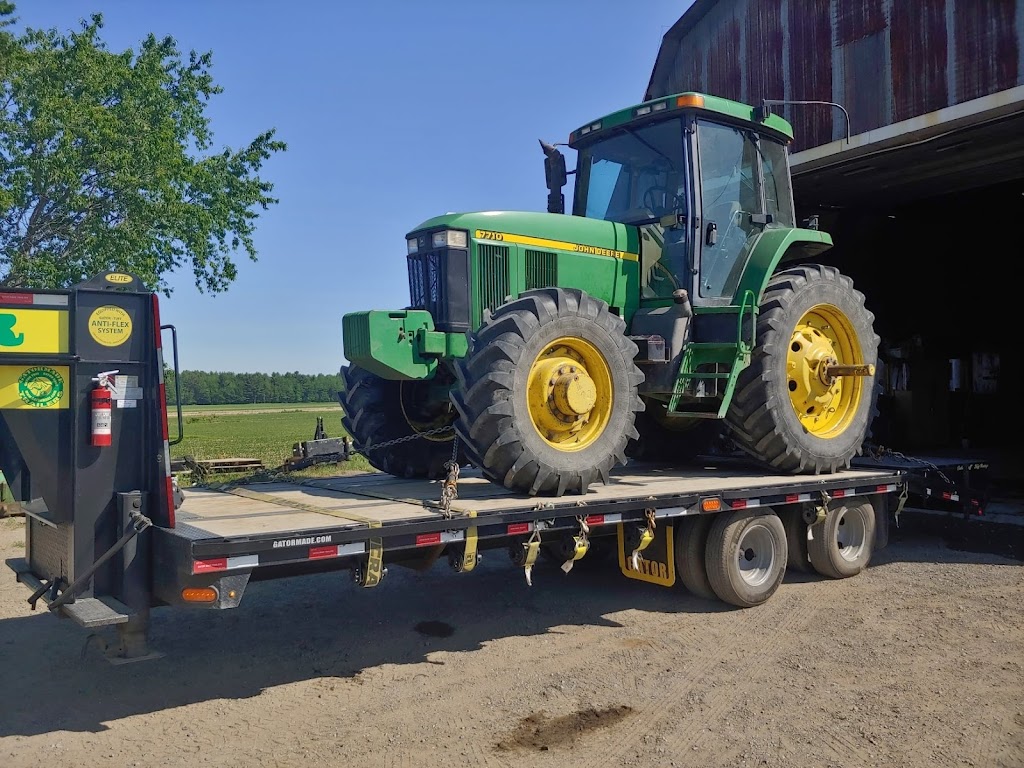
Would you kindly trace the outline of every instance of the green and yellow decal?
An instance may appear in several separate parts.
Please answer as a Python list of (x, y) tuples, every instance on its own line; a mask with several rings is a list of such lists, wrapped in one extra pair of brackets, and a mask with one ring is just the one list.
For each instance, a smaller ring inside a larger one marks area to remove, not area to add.
[(61, 310), (39, 309), (17, 309), (0, 307), (0, 354), (60, 354), (68, 352), (68, 312)]
[(69, 368), (65, 366), (0, 366), (0, 410), (66, 409), (70, 406), (68, 392)]
[(638, 254), (565, 241), (477, 229), (474, 237), (479, 240), (523, 245), (542, 249), (567, 251), (591, 255), (601, 256), (630, 261), (638, 261)]

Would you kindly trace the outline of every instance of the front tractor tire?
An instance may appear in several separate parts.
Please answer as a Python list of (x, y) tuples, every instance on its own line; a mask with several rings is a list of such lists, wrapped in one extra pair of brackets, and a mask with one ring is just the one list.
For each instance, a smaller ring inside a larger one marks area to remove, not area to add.
[(741, 372), (725, 423), (739, 447), (754, 458), (782, 472), (809, 474), (831, 473), (849, 467), (851, 459), (859, 454), (877, 409), (873, 375), (829, 375), (834, 366), (875, 365), (879, 340), (873, 329), (873, 315), (865, 307), (864, 296), (853, 288), (852, 280), (831, 267), (811, 264), (789, 268), (772, 276), (765, 291), (756, 323), (756, 341), (749, 366)]
[[(429, 399), (429, 382), (386, 380), (355, 365), (342, 367), (345, 390), (339, 394), (343, 412), (342, 423), (353, 439), (356, 447), (376, 469), (403, 478), (439, 478), (445, 476), (445, 465), (452, 457), (454, 430), (450, 428), (454, 415), (447, 399)], [(450, 427), (447, 431), (377, 448), (383, 443), (424, 433), (445, 426)], [(465, 457), (459, 454), (460, 463), (465, 463)]]
[(515, 491), (537, 494), (585, 493), (596, 479), (608, 484), (611, 469), (626, 462), (625, 450), (628, 439), (638, 437), (634, 425), (636, 413), (644, 409), (637, 390), (644, 376), (634, 363), (636, 347), (625, 335), (625, 321), (610, 312), (607, 304), (575, 289), (548, 288), (528, 292), (495, 310), (472, 338), (468, 355), (457, 364), (458, 385), (451, 394), (458, 413), (455, 428), (469, 459), (489, 479)]

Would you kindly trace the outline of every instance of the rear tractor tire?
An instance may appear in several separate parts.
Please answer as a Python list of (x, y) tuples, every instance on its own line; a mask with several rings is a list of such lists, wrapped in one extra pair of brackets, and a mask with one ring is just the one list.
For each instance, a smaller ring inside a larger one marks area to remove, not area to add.
[(636, 413), (644, 408), (637, 391), (643, 375), (634, 363), (636, 347), (625, 335), (625, 321), (610, 312), (606, 303), (575, 289), (548, 288), (527, 292), (496, 310), (472, 337), (468, 355), (457, 364), (458, 385), (451, 394), (458, 414), (456, 430), (470, 460), (489, 479), (519, 493), (561, 495), (568, 491), (584, 494), (597, 479), (608, 484), (610, 470), (626, 461), (625, 449), (628, 439), (638, 437), (634, 425)]
[(874, 376), (829, 373), (832, 366), (875, 365), (879, 340), (873, 329), (873, 315), (865, 307), (863, 295), (854, 289), (852, 281), (832, 267), (812, 264), (789, 268), (772, 276), (765, 291), (756, 323), (756, 341), (750, 365), (741, 372), (725, 422), (739, 447), (756, 459), (782, 472), (820, 474), (848, 468), (853, 457), (859, 454), (877, 410)]
[[(448, 400), (429, 399), (430, 382), (386, 380), (355, 365), (341, 368), (345, 389), (339, 396), (344, 413), (342, 423), (353, 439), (356, 447), (376, 469), (404, 478), (439, 478), (445, 475), (445, 464), (452, 458), (454, 429), (380, 448), (374, 446), (393, 440), (427, 432), (433, 429), (451, 425), (455, 415)], [(458, 458), (460, 465), (467, 462), (461, 451)]]

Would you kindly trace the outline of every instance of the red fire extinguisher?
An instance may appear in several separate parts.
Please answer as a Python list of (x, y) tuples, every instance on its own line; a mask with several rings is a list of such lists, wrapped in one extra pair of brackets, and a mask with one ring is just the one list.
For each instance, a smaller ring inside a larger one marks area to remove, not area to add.
[(90, 391), (91, 413), (91, 445), (97, 447), (108, 447), (112, 445), (112, 386), (110, 377), (118, 373), (116, 370), (98, 374), (93, 380), (98, 385)]

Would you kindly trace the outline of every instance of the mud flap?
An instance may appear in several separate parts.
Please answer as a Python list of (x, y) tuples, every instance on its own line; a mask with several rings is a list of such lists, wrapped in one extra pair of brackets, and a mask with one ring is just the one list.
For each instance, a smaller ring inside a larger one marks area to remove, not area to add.
[(639, 553), (637, 560), (638, 569), (633, 569), (632, 556), (633, 550), (625, 530), (626, 524), (619, 524), (617, 528), (618, 550), (618, 560), (621, 572), (628, 578), (642, 581), (666, 587), (672, 587), (676, 580), (674, 553), (673, 525), (658, 525), (653, 541)]

